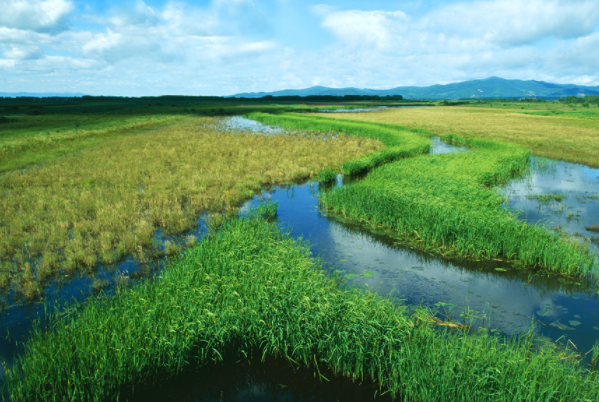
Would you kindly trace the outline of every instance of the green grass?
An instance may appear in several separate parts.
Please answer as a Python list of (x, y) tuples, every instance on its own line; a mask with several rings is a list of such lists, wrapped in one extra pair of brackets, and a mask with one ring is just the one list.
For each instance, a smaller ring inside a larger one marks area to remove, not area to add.
[[(377, 138), (387, 146), (384, 151), (344, 164), (343, 171), (348, 174), (358, 173), (386, 162), (397, 161), (373, 170), (366, 178), (358, 183), (336, 189), (321, 196), (321, 203), (328, 210), (354, 222), (389, 228), (413, 246), (442, 255), (451, 255), (473, 259), (506, 259), (528, 268), (538, 268), (572, 277), (588, 276), (597, 270), (597, 264), (587, 250), (572, 240), (551, 232), (540, 226), (532, 226), (520, 221), (503, 206), (503, 199), (492, 188), (524, 173), (529, 168), (529, 153), (520, 146), (474, 139), (466, 140), (451, 134), (442, 137), (445, 142), (466, 144), (475, 152), (444, 155), (419, 155), (428, 148), (430, 132), (423, 130), (411, 130), (389, 124), (344, 120), (319, 116), (250, 114), (249, 116), (267, 124), (326, 132), (333, 132)], [(361, 168), (354, 169), (357, 163)]]
[(273, 114), (259, 113), (252, 113), (245, 116), (270, 125), (303, 130), (308, 130), (313, 132), (347, 134), (380, 140), (386, 146), (383, 150), (370, 154), (359, 159), (347, 162), (343, 166), (343, 173), (351, 175), (363, 173), (375, 167), (397, 159), (429, 152), (430, 146), (430, 141), (410, 130), (398, 128), (391, 125), (354, 121), (336, 121), (331, 118), (288, 113)]
[(528, 153), (520, 147), (479, 140), (460, 140), (474, 149), (474, 152), (442, 155), (421, 156), (398, 161), (375, 170), (359, 183), (336, 189), (321, 196), (321, 202), (326, 208), (351, 220), (390, 228), (425, 249), (442, 254), (454, 254), (475, 259), (507, 259), (522, 265), (571, 276), (585, 276), (597, 270), (591, 255), (581, 246), (542, 227), (529, 225), (519, 220), (502, 205), (502, 197), (491, 188), (521, 174), (528, 168)]
[(421, 310), (412, 316), (402, 307), (369, 291), (343, 289), (336, 281), (326, 276), (318, 262), (310, 257), (309, 249), (279, 231), (277, 226), (256, 217), (259, 213), (248, 218), (226, 221), (219, 232), (173, 262), (158, 279), (123, 290), (118, 296), (90, 300), (54, 318), (48, 328), (35, 328), (16, 367), (7, 371), (3, 386), (4, 396), (19, 401), (110, 400), (151, 383), (158, 383), (174, 376), (191, 366), (206, 364), (215, 361), (278, 357), (315, 368), (329, 366), (334, 373), (355, 379), (372, 378), (386, 392), (407, 401), (450, 400), (502, 401), (524, 400), (545, 401), (597, 401), (599, 390), (598, 374), (579, 367), (576, 359), (552, 345), (539, 346), (532, 335), (510, 341), (489, 335), (485, 330), (469, 335), (461, 331), (450, 332), (433, 327), (431, 314)]

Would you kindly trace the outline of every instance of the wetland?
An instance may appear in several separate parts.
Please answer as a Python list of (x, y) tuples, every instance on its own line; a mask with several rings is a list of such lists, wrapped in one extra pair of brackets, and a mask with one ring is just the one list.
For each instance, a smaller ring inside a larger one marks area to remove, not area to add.
[[(289, 113), (289, 107), (274, 114), (252, 109), (247, 117), (200, 117), (182, 113), (165, 125), (137, 130), (137, 135), (107, 139), (61, 157), (3, 173), (4, 195), (37, 187), (30, 199), (40, 199), (41, 187), (51, 194), (54, 180), (37, 183), (32, 177), (75, 169), (84, 159), (91, 165), (77, 176), (77, 180), (96, 180), (72, 191), (97, 199), (100, 186), (117, 189), (116, 194), (135, 193), (134, 215), (151, 217), (152, 204), (158, 206), (146, 232), (134, 236), (133, 246), (111, 262), (99, 257), (92, 263), (63, 264), (63, 245), (55, 248), (56, 271), (41, 281), (36, 294), (28, 297), (21, 287), (25, 278), (36, 279), (46, 251), (31, 253), (30, 247), (42, 234), (27, 240), (26, 257), (4, 259), (6, 308), (3, 318), (4, 395), (18, 401), (67, 395), (82, 398), (143, 398), (143, 390), (181, 400), (352, 400), (379, 396), (420, 400), (450, 395), (496, 401), (521, 392), (518, 365), (539, 381), (539, 387), (525, 391), (531, 397), (549, 392), (557, 398), (595, 396), (598, 384), (593, 368), (599, 355), (599, 305), (596, 292), (596, 251), (592, 246), (593, 227), (597, 226), (594, 169), (558, 162), (540, 163), (517, 145), (487, 143), (388, 123), (360, 122), (360, 111), (341, 122), (311, 114)], [(532, 244), (528, 249), (505, 244), (505, 234), (478, 243), (482, 228), (470, 237), (451, 228), (477, 225), (513, 230)], [(426, 215), (429, 205), (461, 211), (460, 219), (439, 224), (438, 215)], [(389, 198), (375, 200), (387, 208), (367, 216), (370, 189)], [(97, 188), (98, 170), (133, 171), (130, 181), (107, 173)], [(92, 247), (100, 232), (90, 231), (83, 255), (101, 255)], [(357, 215), (336, 206), (334, 197), (362, 207)], [(391, 206), (401, 192), (422, 203)], [(71, 241), (83, 223), (75, 222), (70, 230), (56, 236)], [(498, 380), (480, 375), (494, 369), (513, 373)], [(414, 386), (401, 371), (432, 385), (426, 388)], [(115, 228), (131, 214), (123, 210), (108, 227)], [(102, 196), (96, 202), (113, 209), (117, 199)], [(48, 353), (59, 346), (64, 358), (49, 362)], [(25, 302), (43, 294), (54, 306)], [(422, 220), (400, 222), (397, 210)], [(20, 216), (29, 206), (22, 200), (11, 216)], [(336, 179), (331, 183), (318, 183), (322, 172)], [(38, 223), (22, 228), (21, 242)], [(546, 219), (560, 204), (565, 214)], [(455, 368), (469, 362), (457, 381)], [(124, 164), (104, 163), (113, 154)], [(70, 205), (87, 205), (74, 194)], [(428, 236), (425, 221), (435, 222)], [(41, 207), (48, 222), (57, 221)], [(43, 376), (47, 373), (62, 373), (54, 379)], [(464, 356), (486, 356), (477, 362)], [(351, 344), (370, 345), (358, 351)], [(468, 210), (483, 212), (484, 219)]]

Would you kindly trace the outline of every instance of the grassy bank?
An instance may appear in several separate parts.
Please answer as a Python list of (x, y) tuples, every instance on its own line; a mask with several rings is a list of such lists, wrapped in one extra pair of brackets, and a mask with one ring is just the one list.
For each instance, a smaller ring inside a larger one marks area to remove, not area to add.
[(329, 366), (334, 373), (356, 379), (371, 377), (385, 391), (409, 401), (444, 400), (510, 401), (515, 400), (555, 401), (597, 401), (599, 382), (595, 371), (587, 373), (555, 347), (536, 349), (530, 336), (508, 342), (481, 332), (469, 336), (461, 332), (443, 332), (430, 326), (430, 316), (423, 312), (410, 316), (405, 309), (373, 293), (357, 290), (345, 290), (324, 274), (318, 262), (309, 257), (309, 250), (280, 231), (277, 226), (255, 217), (227, 221), (217, 235), (202, 242), (176, 261), (155, 281), (141, 283), (117, 296), (91, 300), (55, 318), (48, 328), (35, 330), (14, 370), (9, 370), (3, 385), (4, 396), (16, 401), (112, 400), (145, 384), (159, 382), (174, 376), (189, 366), (230, 359), (281, 357), (308, 366)]
[(372, 168), (394, 160), (428, 152), (430, 148), (430, 141), (412, 131), (399, 128), (388, 125), (375, 124), (352, 121), (341, 122), (325, 117), (288, 113), (271, 114), (261, 113), (250, 113), (247, 117), (269, 125), (279, 126), (285, 128), (302, 130), (311, 132), (348, 134), (352, 136), (362, 137), (379, 140), (384, 144), (385, 148), (377, 152), (369, 154), (359, 159), (350, 161), (343, 164), (343, 173), (352, 175), (363, 173)]
[(56, 275), (91, 271), (99, 264), (111, 264), (132, 253), (143, 264), (162, 251), (151, 241), (157, 228), (169, 234), (182, 233), (196, 226), (199, 213), (226, 210), (232, 212), (244, 200), (259, 192), (264, 185), (300, 180), (315, 176), (324, 169), (340, 169), (344, 162), (358, 158), (380, 149), (383, 145), (375, 140), (345, 137), (324, 140), (312, 135), (296, 135), (264, 136), (247, 133), (223, 133), (218, 126), (220, 119), (191, 117), (176, 123), (137, 135), (124, 135), (51, 162), (21, 171), (11, 170), (0, 175), (0, 265), (0, 289), (13, 289), (29, 299), (39, 296), (45, 283)]
[(484, 139), (520, 145), (528, 150), (534, 155), (599, 167), (599, 118), (587, 118), (592, 112), (596, 113), (597, 109), (573, 113), (573, 108), (563, 105), (551, 103), (549, 104), (524, 104), (520, 105), (510, 104), (504, 107), (497, 105), (482, 105), (420, 108), (388, 109), (376, 113), (338, 114), (326, 114), (326, 116), (342, 120), (346, 119), (393, 124), (413, 129), (420, 128), (436, 133), (441, 136), (451, 134), (470, 139)]
[[(355, 184), (336, 189), (321, 196), (323, 207), (352, 221), (391, 228), (412, 245), (438, 254), (459, 256), (474, 259), (506, 259), (531, 268), (541, 268), (547, 271), (572, 276), (587, 276), (597, 269), (592, 257), (580, 246), (559, 235), (544, 228), (523, 223), (502, 206), (502, 197), (491, 188), (521, 175), (529, 168), (528, 151), (518, 146), (480, 140), (466, 140), (452, 135), (446, 136), (444, 140), (464, 143), (473, 148), (474, 152), (444, 155), (419, 155), (422, 151), (420, 142), (428, 142), (428, 132), (403, 130), (386, 124), (341, 120), (325, 117), (285, 115), (253, 115), (249, 116), (274, 125), (367, 136), (379, 139), (388, 146), (383, 152), (393, 152), (393, 160), (405, 156), (412, 156), (375, 169), (363, 180)], [(375, 153), (361, 160), (364, 166), (377, 166), (364, 160), (377, 157)]]
[(460, 140), (473, 148), (473, 152), (439, 155), (421, 156), (395, 162), (371, 172), (363, 181), (323, 194), (321, 200), (324, 207), (353, 221), (391, 228), (410, 242), (430, 251), (441, 254), (451, 254), (474, 259), (506, 259), (522, 265), (570, 276), (585, 276), (596, 272), (596, 264), (583, 247), (542, 227), (529, 225), (521, 221), (502, 205), (502, 197), (494, 191), (492, 187), (524, 172), (528, 167), (528, 153), (519, 147), (478, 140)]

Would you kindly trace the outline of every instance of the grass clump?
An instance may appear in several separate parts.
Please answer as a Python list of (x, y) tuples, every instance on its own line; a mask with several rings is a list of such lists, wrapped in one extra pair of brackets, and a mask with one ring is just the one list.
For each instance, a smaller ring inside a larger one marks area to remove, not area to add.
[(585, 229), (589, 231), (599, 232), (599, 225), (592, 225), (588, 226), (585, 226)]
[(319, 172), (317, 176), (317, 180), (322, 183), (328, 183), (335, 182), (337, 178), (338, 173), (336, 171), (330, 170), (324, 170), (320, 172)]
[[(0, 183), (0, 266), (10, 265), (10, 269), (1, 271), (0, 284), (10, 282), (4, 289), (14, 287), (23, 297), (34, 298), (40, 294), (37, 284), (64, 271), (69, 274), (90, 270), (98, 264), (112, 264), (131, 254), (141, 262), (151, 261), (160, 250), (151, 241), (157, 229), (171, 235), (183, 233), (194, 228), (201, 213), (222, 212), (233, 214), (239, 204), (261, 190), (262, 186), (310, 178), (324, 169), (340, 169), (343, 163), (375, 151), (383, 145), (378, 141), (341, 136), (320, 141), (303, 135), (259, 136), (247, 132), (225, 133), (218, 131), (218, 118), (189, 118), (184, 121), (153, 131), (117, 138), (45, 165), (1, 173)], [(166, 252), (174, 254), (178, 251), (172, 245)]]
[(322, 194), (321, 201), (324, 207), (353, 221), (390, 228), (417, 247), (441, 254), (450, 254), (477, 259), (488, 259), (499, 258), (511, 260), (519, 264), (571, 276), (586, 275), (596, 271), (596, 264), (590, 254), (581, 246), (539, 226), (531, 226), (521, 221), (504, 207), (502, 197), (491, 188), (525, 172), (528, 167), (528, 152), (520, 147), (479, 140), (460, 140), (472, 148), (474, 152), (439, 155), (421, 156), (397, 161), (373, 171), (363, 181)]
[(374, 293), (358, 289), (346, 290), (324, 274), (317, 260), (311, 259), (309, 249), (280, 231), (278, 227), (251, 214), (247, 219), (226, 220), (219, 234), (200, 243), (177, 260), (155, 281), (139, 283), (114, 297), (93, 299), (54, 318), (48, 328), (35, 328), (16, 365), (7, 371), (3, 386), (4, 396), (14, 401), (79, 400), (120, 400), (140, 387), (172, 378), (188, 367), (226, 360), (279, 357), (301, 365), (316, 367), (328, 366), (337, 375), (347, 376), (357, 381), (370, 377), (386, 392), (406, 400), (544, 400), (594, 400), (599, 391), (596, 373), (586, 373), (555, 346), (536, 349), (532, 335), (509, 341), (490, 336), (485, 332), (470, 336), (461, 331), (449, 332), (432, 328), (430, 314), (422, 311), (412, 316), (402, 307)]
[(310, 115), (304, 115), (288, 113), (273, 114), (257, 113), (251, 113), (246, 117), (271, 125), (276, 125), (280, 127), (314, 131), (324, 133), (346, 134), (360, 138), (368, 138), (380, 140), (386, 147), (378, 152), (371, 153), (361, 158), (349, 161), (343, 164), (343, 173), (350, 175), (361, 174), (375, 167), (397, 159), (429, 152), (430, 148), (430, 141), (412, 131), (386, 125), (355, 121), (336, 121), (330, 118)]

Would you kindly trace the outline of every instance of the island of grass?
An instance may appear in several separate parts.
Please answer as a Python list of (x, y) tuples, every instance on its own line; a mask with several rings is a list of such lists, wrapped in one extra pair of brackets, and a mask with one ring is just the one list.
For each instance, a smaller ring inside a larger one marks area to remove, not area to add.
[(115, 400), (135, 393), (134, 389), (171, 378), (189, 367), (227, 360), (276, 357), (309, 367), (327, 366), (337, 375), (359, 380), (369, 377), (379, 385), (381, 391), (402, 400), (466, 400), (489, 401), (533, 400), (554, 401), (595, 401), (599, 392), (597, 373), (578, 367), (575, 360), (554, 346), (536, 346), (533, 334), (508, 341), (480, 331), (472, 334), (440, 330), (431, 325), (431, 316), (423, 310), (412, 315), (404, 308), (369, 291), (344, 289), (337, 281), (325, 275), (318, 262), (310, 257), (310, 250), (259, 216), (273, 214), (273, 205), (266, 205), (247, 218), (226, 221), (216, 235), (202, 242), (176, 260), (154, 281), (141, 283), (116, 296), (92, 299), (55, 318), (48, 327), (36, 329), (15, 366), (7, 372), (3, 386), (4, 397), (16, 401), (78, 400)]

